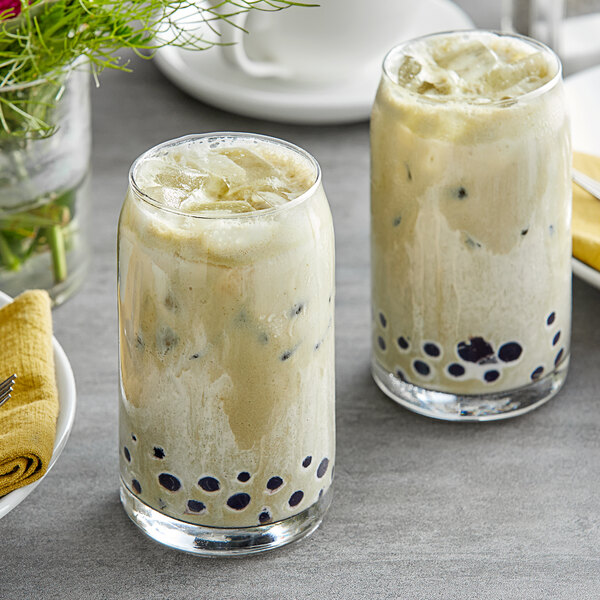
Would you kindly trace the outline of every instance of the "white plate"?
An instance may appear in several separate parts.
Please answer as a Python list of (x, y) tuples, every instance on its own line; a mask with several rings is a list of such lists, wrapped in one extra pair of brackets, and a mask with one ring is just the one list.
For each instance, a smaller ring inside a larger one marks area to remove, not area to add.
[[(570, 113), (573, 147), (575, 151), (583, 152), (600, 156), (600, 116), (598, 110), (598, 104), (600, 100), (600, 65), (566, 78), (565, 83), (566, 94)], [(600, 272), (573, 257), (572, 262), (573, 273), (591, 285), (600, 289)]]
[(574, 274), (581, 279), (585, 281), (589, 284), (599, 289), (600, 289), (600, 272), (586, 264), (573, 257), (572, 260), (572, 269)]
[[(55, 463), (65, 446), (74, 422), (76, 403), (76, 393), (74, 376), (67, 356), (54, 336), (52, 340), (54, 353), (56, 378), (59, 400), (59, 410), (56, 427), (56, 432), (53, 453), (45, 475), (41, 478), (0, 498), (0, 519), (24, 500), (39, 484)], [(10, 303), (12, 298), (0, 291), (0, 307)]]
[[(309, 87), (293, 82), (250, 77), (226, 62), (218, 48), (200, 51), (183, 50), (177, 47), (167, 46), (157, 52), (154, 60), (161, 71), (177, 86), (198, 99), (223, 109), (246, 116), (290, 123), (309, 124), (335, 124), (359, 121), (368, 119), (380, 76), (380, 65), (354, 74), (353, 81)], [(447, 0), (422, 0), (415, 4), (415, 26), (404, 32), (399, 27), (398, 42), (429, 33), (458, 29), (468, 29), (474, 26), (472, 21), (458, 6)]]

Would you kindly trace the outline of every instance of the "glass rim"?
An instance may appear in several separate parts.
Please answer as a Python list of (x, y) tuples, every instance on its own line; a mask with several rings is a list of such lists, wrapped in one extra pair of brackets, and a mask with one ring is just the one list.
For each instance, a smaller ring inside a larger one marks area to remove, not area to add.
[[(410, 94), (425, 102), (442, 105), (453, 102), (483, 108), (513, 105), (517, 102), (525, 101), (544, 94), (554, 88), (562, 78), (562, 64), (556, 52), (544, 43), (524, 35), (513, 32), (505, 32), (496, 30), (480, 29), (459, 29), (430, 33), (401, 42), (390, 49), (386, 54), (382, 63), (382, 73), (394, 86), (405, 90)], [(453, 99), (449, 100), (444, 98), (424, 97), (405, 87), (394, 79), (389, 70), (391, 59), (400, 53), (402, 49), (414, 43), (433, 38), (459, 34), (482, 34), (491, 34), (498, 37), (517, 39), (529, 45), (537, 48), (552, 58), (556, 67), (556, 71), (550, 79), (539, 87), (515, 97), (485, 102), (475, 102), (471, 99)]]
[[(171, 139), (156, 145), (147, 150), (135, 159), (129, 170), (129, 185), (135, 196), (139, 199), (162, 211), (189, 218), (214, 220), (219, 219), (249, 219), (260, 218), (273, 215), (292, 208), (301, 204), (313, 196), (321, 183), (322, 175), (319, 163), (308, 151), (288, 141), (266, 135), (244, 132), (222, 131), (197, 134), (191, 134)], [(135, 178), (137, 168), (147, 159), (162, 149), (185, 144), (192, 141), (201, 140), (211, 138), (257, 140), (277, 146), (281, 146), (299, 155), (310, 163), (314, 170), (314, 181), (307, 189), (294, 199), (274, 207), (239, 213), (223, 213), (218, 211), (199, 213), (189, 212), (165, 205), (143, 191), (138, 185)]]

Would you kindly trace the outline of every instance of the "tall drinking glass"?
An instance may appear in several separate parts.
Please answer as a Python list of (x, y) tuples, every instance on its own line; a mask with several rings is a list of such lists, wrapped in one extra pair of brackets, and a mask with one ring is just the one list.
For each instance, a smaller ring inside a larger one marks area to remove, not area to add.
[(191, 136), (164, 143), (143, 154), (132, 166), (127, 197), (122, 210), (119, 229), (120, 425), (121, 500), (129, 516), (147, 535), (169, 546), (200, 554), (246, 554), (273, 548), (307, 535), (319, 525), (329, 504), (334, 462), (334, 250), (332, 222), (318, 164), (308, 153), (286, 142), (256, 135), (227, 133)]
[(568, 365), (571, 311), (570, 142), (559, 60), (549, 48), (528, 38), (482, 31), (469, 31), (438, 34), (410, 41), (394, 48), (386, 57), (371, 121), (371, 209), (373, 338), (372, 373), (379, 387), (394, 400), (419, 413), (448, 420), (486, 420), (518, 415), (536, 407), (557, 393), (565, 380)]

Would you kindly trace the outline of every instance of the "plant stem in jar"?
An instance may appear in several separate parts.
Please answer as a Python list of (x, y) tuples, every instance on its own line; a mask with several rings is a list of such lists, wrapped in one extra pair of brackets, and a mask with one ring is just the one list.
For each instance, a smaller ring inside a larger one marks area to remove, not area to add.
[(67, 268), (65, 248), (63, 233), (60, 225), (54, 225), (46, 229), (46, 234), (51, 252), (54, 275), (55, 282), (59, 283), (65, 280), (67, 276)]
[(12, 271), (16, 271), (20, 269), (20, 261), (16, 255), (12, 251), (9, 245), (4, 236), (0, 232), (0, 259), (2, 263), (7, 269)]

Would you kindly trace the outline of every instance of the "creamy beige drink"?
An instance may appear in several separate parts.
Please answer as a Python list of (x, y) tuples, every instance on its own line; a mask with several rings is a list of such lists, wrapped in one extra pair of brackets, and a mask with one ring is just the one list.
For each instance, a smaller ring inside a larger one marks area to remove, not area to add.
[(132, 184), (121, 214), (119, 234), (119, 295), (121, 382), (120, 442), (122, 479), (128, 491), (145, 505), (179, 521), (211, 527), (244, 528), (271, 524), (301, 513), (321, 502), (331, 483), (334, 459), (334, 249), (331, 217), (316, 163), (300, 149), (272, 139), (238, 134), (182, 138), (149, 151), (132, 167)]
[[(558, 390), (566, 372), (571, 317), (570, 146), (558, 58), (546, 48), (524, 38), (476, 31), (434, 35), (400, 45), (388, 55), (373, 111), (371, 126), (372, 178), (372, 283), (374, 376), (384, 391), (418, 411), (444, 418), (481, 417), (523, 409), (526, 405), (503, 393), (548, 380), (544, 400)], [(439, 405), (434, 409), (416, 387), (464, 396), (498, 395), (500, 403), (456, 402), (438, 395)], [(542, 399), (529, 392), (528, 407), (532, 407)]]

